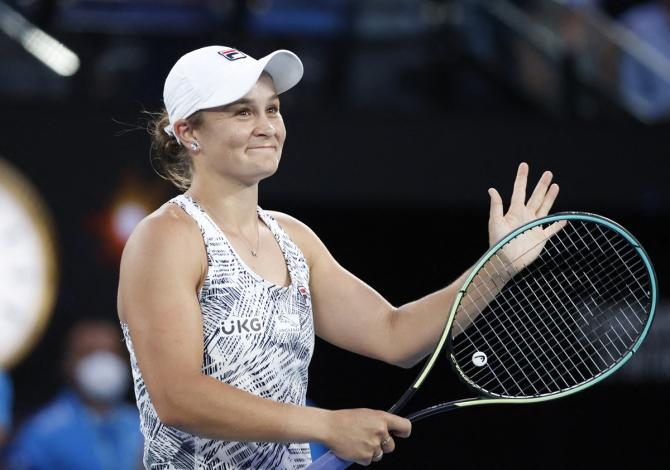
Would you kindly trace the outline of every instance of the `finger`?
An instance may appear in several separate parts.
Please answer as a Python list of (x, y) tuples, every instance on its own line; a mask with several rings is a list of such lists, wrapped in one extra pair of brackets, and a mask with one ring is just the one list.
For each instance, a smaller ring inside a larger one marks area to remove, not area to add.
[(525, 205), (526, 189), (527, 180), (528, 172), (528, 165), (524, 162), (519, 165), (515, 181), (511, 200), (511, 204), (510, 208), (523, 206)]
[(551, 209), (558, 195), (559, 191), (559, 186), (554, 183), (549, 188), (547, 192), (541, 205), (536, 213), (537, 217), (543, 217), (547, 215)]
[(495, 188), (490, 188), (488, 191), (491, 200), (490, 203), (490, 220), (498, 220), (503, 218), (503, 205), (502, 198)]
[(373, 456), (371, 460), (372, 462), (376, 462), (380, 461), (383, 457), (384, 453), (384, 451), (380, 448)]
[(544, 199), (553, 177), (553, 174), (549, 171), (545, 171), (540, 179), (537, 184), (531, 196), (528, 201), (527, 206), (530, 209), (535, 212), (539, 209)]
[(398, 437), (406, 438), (410, 436), (412, 427), (411, 423), (408, 419), (388, 413), (386, 414), (387, 422), (387, 427), (389, 432)]
[(395, 442), (391, 436), (389, 434), (386, 439), (382, 441), (381, 446), (382, 450), (383, 449), (384, 453), (390, 453), (394, 451), (395, 449)]
[(355, 462), (355, 463), (361, 466), (367, 467), (368, 466), (372, 463), (372, 458), (367, 458), (369, 459), (358, 461)]

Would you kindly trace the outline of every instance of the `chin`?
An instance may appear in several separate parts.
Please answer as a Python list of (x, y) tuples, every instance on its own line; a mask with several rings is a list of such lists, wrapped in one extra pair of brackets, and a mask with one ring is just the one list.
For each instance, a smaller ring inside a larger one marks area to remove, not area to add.
[(269, 165), (258, 168), (253, 175), (249, 175), (252, 184), (257, 183), (272, 176), (276, 173), (278, 169), (278, 164)]
[(278, 168), (279, 167), (275, 166), (273, 168), (263, 172), (259, 176), (258, 180), (260, 181), (264, 179), (268, 178), (272, 176), (277, 172)]

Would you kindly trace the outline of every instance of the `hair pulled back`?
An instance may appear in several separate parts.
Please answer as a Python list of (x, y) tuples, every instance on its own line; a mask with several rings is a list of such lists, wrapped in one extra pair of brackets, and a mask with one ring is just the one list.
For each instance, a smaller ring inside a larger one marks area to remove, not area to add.
[[(152, 166), (158, 175), (175, 185), (179, 189), (184, 191), (191, 186), (193, 166), (191, 157), (187, 149), (177, 141), (175, 137), (167, 134), (164, 129), (170, 123), (167, 112), (164, 108), (160, 113), (154, 113), (148, 125), (148, 131), (151, 137), (151, 160)], [(186, 119), (191, 127), (196, 128), (202, 123), (201, 112), (197, 112)]]

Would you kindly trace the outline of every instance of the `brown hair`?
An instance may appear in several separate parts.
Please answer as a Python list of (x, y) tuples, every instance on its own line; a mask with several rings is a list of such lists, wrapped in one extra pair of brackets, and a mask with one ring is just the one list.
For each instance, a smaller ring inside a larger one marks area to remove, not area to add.
[[(148, 131), (151, 137), (151, 164), (158, 175), (174, 184), (179, 189), (185, 191), (190, 187), (192, 180), (192, 172), (193, 168), (192, 161), (187, 149), (179, 143), (175, 137), (167, 134), (164, 129), (170, 123), (167, 112), (164, 108), (160, 113), (153, 113), (148, 125)], [(186, 119), (191, 127), (196, 128), (202, 124), (202, 115), (199, 111)]]

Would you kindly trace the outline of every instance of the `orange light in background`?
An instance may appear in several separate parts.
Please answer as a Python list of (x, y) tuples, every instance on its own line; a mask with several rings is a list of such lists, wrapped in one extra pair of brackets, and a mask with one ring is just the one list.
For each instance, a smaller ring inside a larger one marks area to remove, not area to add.
[(99, 240), (101, 245), (100, 254), (104, 261), (116, 264), (119, 260), (126, 242), (134, 229), (141, 220), (155, 210), (167, 197), (169, 187), (160, 180), (149, 183), (143, 180), (133, 172), (127, 171), (123, 175), (115, 193), (111, 195), (109, 202), (103, 210), (89, 219), (89, 226)]
[(149, 207), (139, 201), (127, 200), (129, 201), (120, 202), (117, 206), (113, 208), (112, 213), (111, 227), (117, 240), (121, 242), (125, 243), (137, 224), (145, 217), (149, 214)]

